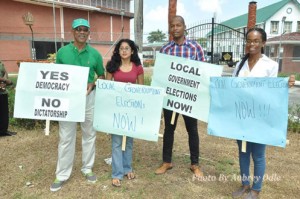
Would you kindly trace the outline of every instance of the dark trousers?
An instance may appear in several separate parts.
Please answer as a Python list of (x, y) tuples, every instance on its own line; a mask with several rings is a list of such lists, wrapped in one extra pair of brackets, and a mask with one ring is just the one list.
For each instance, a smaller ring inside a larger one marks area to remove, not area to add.
[[(163, 162), (170, 163), (171, 163), (172, 159), (172, 152), (174, 140), (174, 132), (176, 128), (178, 118), (179, 114), (177, 112), (175, 118), (174, 123), (172, 126), (171, 121), (173, 111), (167, 110), (168, 109), (163, 109), (164, 113), (164, 117), (165, 127), (163, 139)], [(199, 138), (197, 124), (197, 119), (182, 115), (185, 123), (186, 129), (188, 133), (189, 139), (190, 158), (192, 166), (193, 165), (198, 165), (199, 161)]]
[(4, 134), (6, 133), (8, 129), (9, 119), (8, 100), (8, 95), (6, 94), (0, 94), (0, 134)]

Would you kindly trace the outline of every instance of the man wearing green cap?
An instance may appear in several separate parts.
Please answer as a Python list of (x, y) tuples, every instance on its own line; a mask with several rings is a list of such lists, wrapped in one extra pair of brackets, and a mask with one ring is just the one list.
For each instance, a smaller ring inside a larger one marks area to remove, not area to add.
[[(89, 74), (87, 86), (86, 102), (85, 121), (80, 123), (82, 132), (82, 165), (81, 172), (89, 182), (95, 183), (97, 179), (96, 175), (91, 171), (94, 164), (95, 154), (95, 148), (96, 132), (93, 128), (93, 111), (94, 107), (95, 91), (93, 90), (95, 83), (94, 84), (95, 73), (99, 79), (104, 79), (104, 71), (102, 58), (98, 51), (86, 43), (90, 33), (90, 26), (88, 21), (84, 19), (75, 19), (72, 24), (72, 32), (74, 37), (74, 41), (67, 45), (59, 49), (56, 58), (56, 63), (61, 64), (75, 65), (85, 67), (89, 67)], [(51, 191), (57, 191), (61, 189), (64, 182), (68, 180), (71, 174), (75, 153), (76, 136), (77, 122), (71, 122), (59, 121), (59, 135), (60, 139), (58, 147), (58, 159), (56, 171), (56, 178), (50, 188)]]

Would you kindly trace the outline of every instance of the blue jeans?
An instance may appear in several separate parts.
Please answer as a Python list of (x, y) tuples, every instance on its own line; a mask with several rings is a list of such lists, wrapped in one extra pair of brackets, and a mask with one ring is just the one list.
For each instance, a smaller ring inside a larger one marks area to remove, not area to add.
[(132, 171), (132, 156), (133, 142), (133, 138), (129, 137), (126, 137), (126, 146), (125, 151), (122, 151), (122, 142), (123, 136), (117, 135), (112, 134), (112, 178), (123, 179), (123, 176), (127, 174)]
[[(241, 153), (242, 141), (238, 140), (237, 141), (239, 149), (239, 155), (240, 173), (243, 185), (250, 185), (250, 179), (253, 179), (253, 181), (252, 190), (259, 191), (261, 191), (266, 165), (265, 154), (266, 145), (249, 142), (246, 143), (246, 153), (242, 152)], [(250, 178), (250, 170), (249, 172), (250, 166), (250, 154), (252, 154), (252, 158), (254, 163), (254, 177)]]

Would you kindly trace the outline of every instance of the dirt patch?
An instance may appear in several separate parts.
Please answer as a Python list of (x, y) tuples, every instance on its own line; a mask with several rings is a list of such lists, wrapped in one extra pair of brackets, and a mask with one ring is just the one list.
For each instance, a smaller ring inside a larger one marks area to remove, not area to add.
[[(20, 129), (13, 129), (19, 132), (16, 137), (0, 137), (0, 156), (1, 160), (0, 171), (0, 198), (6, 199), (19, 198), (116, 198), (231, 198), (231, 192), (241, 185), (238, 179), (239, 170), (236, 141), (207, 135), (205, 123), (199, 122), (201, 164), (206, 177), (199, 181), (194, 179), (189, 169), (190, 163), (187, 136), (182, 118), (180, 115), (175, 136), (173, 159), (175, 167), (164, 175), (156, 176), (153, 171), (161, 164), (162, 138), (156, 143), (135, 139), (134, 144), (133, 165), (137, 178), (133, 180), (123, 180), (121, 188), (114, 188), (111, 184), (111, 166), (106, 164), (104, 159), (111, 156), (111, 144), (110, 135), (102, 133), (97, 133), (96, 157), (94, 171), (98, 177), (98, 181), (95, 185), (87, 183), (81, 174), (81, 132), (77, 133), (76, 155), (72, 174), (70, 178), (60, 191), (54, 193), (50, 192), (49, 187), (55, 177), (55, 172), (57, 157), (58, 131), (57, 126), (51, 126), (50, 136), (45, 136), (42, 129), (37, 129), (33, 131), (27, 131)], [(267, 147), (267, 165), (266, 174), (267, 178), (264, 183), (261, 198), (299, 198), (300, 177), (298, 173), (299, 169), (299, 158), (300, 134), (288, 133), (290, 143), (285, 149), (277, 147)], [(164, 128), (162, 124), (160, 131), (162, 133)]]

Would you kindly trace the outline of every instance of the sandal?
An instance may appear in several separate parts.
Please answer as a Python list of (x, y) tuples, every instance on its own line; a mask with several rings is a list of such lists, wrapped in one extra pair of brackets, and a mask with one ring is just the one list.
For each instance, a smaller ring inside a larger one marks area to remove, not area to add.
[(135, 174), (132, 172), (130, 172), (125, 175), (129, 181), (130, 180), (131, 180), (135, 178)]
[(120, 187), (121, 185), (121, 183), (119, 179), (115, 178), (113, 179), (112, 180), (112, 186), (116, 187)]

